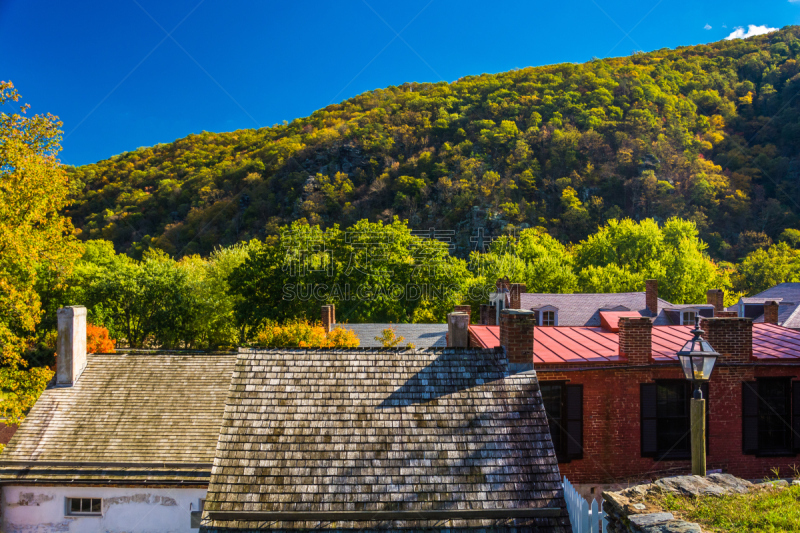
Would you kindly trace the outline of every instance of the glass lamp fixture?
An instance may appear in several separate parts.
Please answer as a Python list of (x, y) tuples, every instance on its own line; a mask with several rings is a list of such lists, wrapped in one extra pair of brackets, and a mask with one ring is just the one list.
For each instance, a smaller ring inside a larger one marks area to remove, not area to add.
[(716, 361), (719, 355), (706, 340), (700, 336), (705, 332), (699, 328), (699, 315), (695, 319), (695, 329), (690, 332), (695, 336), (686, 343), (682, 349), (677, 354), (686, 379), (692, 381), (695, 387), (694, 394), (694, 398), (698, 399), (702, 399), (701, 384), (709, 380), (713, 371)]

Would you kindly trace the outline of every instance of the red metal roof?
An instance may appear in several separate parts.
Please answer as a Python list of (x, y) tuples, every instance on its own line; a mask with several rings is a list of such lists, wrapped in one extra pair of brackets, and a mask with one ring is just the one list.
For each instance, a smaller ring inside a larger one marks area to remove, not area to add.
[(631, 311), (600, 311), (599, 314), (601, 322), (601, 326), (608, 331), (614, 332), (618, 332), (619, 328), (618, 323), (620, 318), (627, 317), (633, 317), (637, 318), (642, 316), (639, 312)]
[[(585, 363), (602, 363), (623, 361), (619, 356), (619, 338), (618, 333), (611, 332), (600, 327), (538, 327), (534, 327), (534, 364)], [(772, 324), (757, 323), (753, 325), (753, 350), (755, 358), (763, 360), (777, 360), (800, 361), (800, 332)], [(665, 362), (678, 360), (676, 354), (692, 336), (692, 326), (654, 326), (652, 330), (652, 347), (654, 361)], [(499, 326), (470, 325), (470, 331), (482, 347), (493, 348), (499, 346)]]

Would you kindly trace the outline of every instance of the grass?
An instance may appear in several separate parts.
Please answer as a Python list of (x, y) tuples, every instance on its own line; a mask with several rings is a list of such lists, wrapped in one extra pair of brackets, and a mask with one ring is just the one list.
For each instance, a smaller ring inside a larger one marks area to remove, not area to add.
[(785, 489), (766, 489), (754, 491), (748, 494), (737, 494), (720, 497), (685, 497), (668, 494), (656, 497), (654, 502), (683, 520), (700, 524), (704, 531), (717, 532), (758, 532), (767, 533), (796, 532), (800, 531), (800, 486), (795, 485)]

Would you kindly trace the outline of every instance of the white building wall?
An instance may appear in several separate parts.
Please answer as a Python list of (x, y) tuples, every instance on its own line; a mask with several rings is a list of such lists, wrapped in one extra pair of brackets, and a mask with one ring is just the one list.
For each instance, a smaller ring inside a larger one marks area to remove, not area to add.
[[(191, 527), (191, 511), (198, 511), (200, 502), (206, 495), (206, 489), (149, 489), (145, 487), (134, 488), (86, 487), (3, 486), (0, 507), (3, 533), (174, 533), (197, 533), (200, 529)], [(102, 516), (66, 516), (66, 498), (102, 498)]]

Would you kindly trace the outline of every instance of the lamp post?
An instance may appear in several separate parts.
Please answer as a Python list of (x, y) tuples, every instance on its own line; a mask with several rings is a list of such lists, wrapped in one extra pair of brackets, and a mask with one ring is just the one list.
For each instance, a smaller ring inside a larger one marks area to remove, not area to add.
[(699, 315), (695, 319), (695, 329), (690, 332), (694, 335), (677, 354), (686, 379), (693, 383), (694, 390), (690, 408), (691, 440), (692, 474), (706, 476), (705, 415), (705, 401), (702, 395), (701, 387), (703, 383), (709, 381), (716, 361), (719, 355), (701, 335), (705, 333), (699, 326)]

